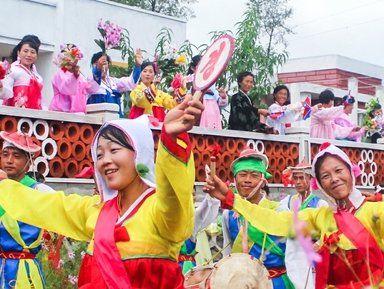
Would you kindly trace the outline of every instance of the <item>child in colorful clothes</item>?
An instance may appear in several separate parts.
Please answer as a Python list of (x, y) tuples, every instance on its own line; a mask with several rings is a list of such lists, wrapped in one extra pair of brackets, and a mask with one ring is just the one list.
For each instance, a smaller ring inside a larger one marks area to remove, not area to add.
[[(41, 249), (42, 230), (39, 228), (14, 219), (8, 213), (2, 214), (0, 211), (0, 289), (42, 289), (46, 287), (41, 265), (36, 256)], [(21, 187), (32, 188), (45, 192), (53, 190), (49, 187), (37, 182), (26, 174), (31, 163), (33, 154), (39, 151), (40, 147), (34, 144), (31, 138), (20, 133), (9, 133), (2, 131), (0, 136), (3, 140), (3, 147), (1, 153), (1, 166), (9, 178), (19, 183)], [(25, 203), (20, 199), (15, 201), (21, 204)]]
[[(94, 79), (85, 79), (80, 73), (80, 68), (77, 61), (83, 57), (81, 56), (73, 62), (66, 63), (65, 67), (60, 67), (53, 77), (52, 83), (54, 95), (49, 107), (49, 110), (54, 111), (86, 113), (87, 95), (96, 93), (99, 89), (99, 85)], [(66, 57), (66, 55), (76, 52), (80, 55), (81, 53), (79, 49), (73, 44), (67, 44), (61, 51), (58, 57)]]
[(142, 62), (142, 55), (140, 49), (137, 49), (135, 55), (135, 65), (132, 74), (128, 77), (124, 77), (120, 78), (110, 77), (109, 72), (109, 65), (111, 64), (111, 60), (109, 56), (103, 52), (99, 52), (93, 55), (91, 60), (92, 70), (93, 75), (94, 79), (100, 86), (97, 92), (89, 96), (86, 104), (107, 103), (116, 103), (119, 107), (119, 111), (120, 117), (124, 117), (123, 112), (121, 105), (121, 97), (123, 92), (131, 91), (135, 88), (140, 76), (141, 70), (140, 66)]
[[(223, 244), (223, 255), (225, 256), (231, 253), (240, 253), (245, 251), (256, 258), (260, 259), (268, 270), (273, 284), (273, 289), (292, 289), (294, 288), (286, 273), (285, 262), (285, 240), (276, 236), (268, 235), (250, 224), (248, 219), (232, 210), (223, 210), (223, 235), (224, 239)], [(231, 165), (231, 170), (234, 174), (237, 193), (238, 196), (247, 200), (252, 203), (274, 209), (278, 207), (279, 203), (270, 201), (266, 199), (266, 194), (261, 188), (265, 186), (266, 179), (272, 176), (267, 172), (268, 160), (266, 156), (255, 152), (253, 149), (246, 149), (240, 155)], [(199, 209), (207, 212), (204, 218), (212, 220), (210, 222), (215, 221), (220, 207), (220, 203), (208, 196), (204, 200)], [(243, 232), (247, 230), (249, 248), (242, 248), (243, 238)]]
[[(295, 187), (296, 194), (288, 196), (281, 201), (277, 211), (292, 211), (296, 204), (299, 208), (299, 210), (310, 208), (328, 207), (328, 203), (311, 193), (310, 185), (311, 175), (311, 165), (304, 161), (303, 161), (294, 167), (288, 167), (283, 173), (283, 178), (285, 179)], [(305, 253), (298, 242), (293, 239), (287, 239), (285, 255), (285, 261), (288, 275), (295, 287), (295, 289), (314, 289), (315, 285), (314, 270), (313, 266), (309, 266), (307, 260)]]
[(10, 71), (3, 80), (0, 80), (0, 99), (3, 99), (3, 105), (10, 106), (34, 109), (42, 109), (41, 101), (42, 97), (43, 79), (38, 73), (34, 64), (37, 60), (40, 41), (38, 37), (34, 35), (26, 35), (16, 47), (12, 50), (12, 60), (13, 62), (11, 66)]
[[(355, 179), (360, 173), (357, 166), (353, 165), (347, 155), (340, 149), (329, 143), (324, 143), (313, 161), (312, 174), (315, 178), (312, 189), (320, 189), (323, 196), (331, 206), (304, 210), (298, 212), (298, 218), (306, 224), (305, 231), (313, 233), (312, 237), (318, 239), (320, 248), (318, 252), (323, 260), (316, 264), (316, 289), (332, 288), (345, 289), (360, 289), (369, 287), (376, 288), (382, 288), (384, 279), (384, 259), (383, 254), (384, 246), (382, 241), (384, 237), (384, 202), (365, 202), (365, 198), (355, 186)], [(263, 231), (280, 236), (288, 236), (292, 230), (293, 222), (293, 212), (277, 212), (246, 201), (229, 190), (225, 184), (216, 176), (207, 180), (206, 191), (220, 200), (223, 207), (235, 210), (249, 220), (251, 224)]]
[(140, 77), (141, 81), (133, 91), (132, 89), (130, 96), (132, 103), (131, 112), (130, 110), (129, 118), (132, 119), (136, 118), (144, 114), (151, 114), (161, 122), (163, 122), (165, 117), (165, 110), (169, 110), (176, 106), (176, 100), (170, 95), (158, 89), (157, 89), (156, 85), (161, 81), (156, 77), (155, 79), (155, 65), (151, 62), (144, 62), (141, 67), (141, 75)]
[(342, 102), (344, 107), (343, 113), (337, 117), (334, 121), (335, 125), (335, 138), (341, 140), (345, 140), (361, 142), (361, 137), (365, 134), (365, 128), (361, 128), (354, 123), (349, 116), (352, 112), (355, 101), (354, 97), (350, 95), (343, 96)]
[(268, 110), (269, 113), (266, 124), (271, 127), (272, 127), (282, 135), (285, 135), (285, 130), (286, 124), (289, 124), (295, 121), (299, 120), (300, 115), (303, 108), (303, 103), (299, 102), (295, 104), (289, 104), (290, 100), (290, 92), (287, 86), (283, 85), (279, 85), (274, 88), (273, 94), (275, 103), (270, 106)]
[(192, 128), (196, 118), (200, 116), (203, 105), (187, 96), (184, 102), (177, 106), (167, 114), (162, 130), (156, 158), (156, 181), (154, 166), (154, 144), (148, 116), (143, 116), (133, 120), (116, 120), (105, 123), (97, 133), (92, 145), (92, 157), (96, 167), (96, 180), (101, 196), (64, 195), (63, 191), (46, 195), (9, 180), (0, 181), (0, 206), (13, 217), (77, 240), (90, 241), (88, 253), (84, 258), (79, 275), (79, 289), (104, 289), (155, 288), (162, 289), (183, 289), (183, 276), (177, 261), (182, 243), (193, 233), (193, 208), (192, 191), (195, 178), (195, 171), (191, 145), (187, 131)]
[(320, 93), (319, 97), (320, 107), (314, 107), (317, 108), (313, 110), (311, 115), (310, 132), (310, 136), (314, 138), (335, 139), (334, 130), (335, 132), (334, 119), (336, 118), (344, 113), (344, 106), (340, 106), (334, 107), (334, 102), (335, 96), (331, 90), (325, 90)]
[[(202, 114), (200, 121), (200, 126), (202, 127), (214, 129), (222, 129), (220, 108), (224, 107), (228, 105), (228, 97), (225, 91), (222, 87), (217, 90), (214, 83), (206, 92), (203, 97), (203, 103), (205, 108)], [(197, 55), (192, 58), (187, 74), (190, 75), (194, 74), (197, 66), (201, 59), (202, 55)]]

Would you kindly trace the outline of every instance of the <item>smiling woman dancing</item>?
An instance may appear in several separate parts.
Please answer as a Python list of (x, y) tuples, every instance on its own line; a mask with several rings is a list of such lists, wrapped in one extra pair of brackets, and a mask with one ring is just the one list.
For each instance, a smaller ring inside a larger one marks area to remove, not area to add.
[(48, 195), (25, 187), (16, 182), (7, 179), (0, 182), (0, 205), (14, 218), (78, 240), (90, 241), (88, 253), (84, 258), (79, 278), (79, 288), (110, 288), (117, 289), (140, 288), (183, 288), (183, 276), (176, 260), (183, 242), (193, 233), (193, 205), (192, 194), (194, 179), (194, 165), (189, 138), (186, 132), (192, 128), (196, 117), (200, 116), (203, 107), (200, 102), (187, 97), (185, 101), (169, 112), (165, 119), (158, 148), (156, 166), (156, 181), (154, 167), (154, 145), (147, 115), (133, 120), (118, 120), (105, 123), (95, 137), (92, 146), (92, 156), (96, 166), (96, 178), (101, 196), (84, 196), (74, 195), (65, 196), (62, 191)]

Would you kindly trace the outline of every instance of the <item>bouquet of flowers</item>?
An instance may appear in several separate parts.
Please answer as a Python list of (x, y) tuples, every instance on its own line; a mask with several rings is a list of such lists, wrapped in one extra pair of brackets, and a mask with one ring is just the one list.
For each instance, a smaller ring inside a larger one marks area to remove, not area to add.
[(187, 90), (186, 85), (187, 81), (187, 77), (185, 77), (180, 73), (176, 73), (174, 76), (173, 81), (172, 79), (171, 84), (170, 91), (174, 93), (173, 94), (177, 102), (177, 103), (181, 103), (183, 101), (185, 94), (186, 96)]
[(65, 45), (61, 45), (61, 51), (56, 57), (53, 62), (57, 65), (65, 72), (70, 69), (74, 66), (78, 64), (76, 63), (83, 58), (83, 54), (77, 46), (73, 44), (69, 44)]
[(0, 63), (0, 80), (4, 79), (10, 67), (9, 63), (5, 60), (1, 62)]
[(123, 28), (109, 21), (103, 21), (101, 18), (98, 24), (97, 28), (103, 38), (104, 39), (96, 39), (94, 40), (95, 42), (101, 49), (104, 52), (109, 49), (116, 49), (120, 50), (124, 35), (123, 34)]

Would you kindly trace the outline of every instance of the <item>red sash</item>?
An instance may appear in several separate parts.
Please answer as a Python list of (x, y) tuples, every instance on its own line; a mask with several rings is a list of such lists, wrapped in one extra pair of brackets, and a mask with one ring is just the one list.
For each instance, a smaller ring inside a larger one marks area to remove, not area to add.
[(113, 289), (128, 289), (132, 288), (124, 265), (116, 245), (115, 236), (115, 226), (119, 216), (117, 202), (117, 196), (113, 199), (106, 202), (101, 210), (95, 227), (94, 248), (94, 258), (95, 258), (100, 272), (108, 288)]
[[(322, 257), (322, 261), (316, 265), (316, 289), (323, 289), (330, 285), (335, 285), (337, 289), (358, 289), (363, 288), (368, 285), (378, 285), (383, 278), (383, 273), (384, 261), (383, 254), (376, 241), (369, 232), (354, 215), (348, 212), (338, 211), (334, 215), (339, 231), (324, 238), (324, 244), (319, 252)], [(338, 249), (335, 253), (330, 254), (329, 246), (338, 242), (340, 233), (345, 235), (357, 249), (353, 250), (346, 250)], [(328, 276), (331, 269), (333, 273), (332, 276)]]

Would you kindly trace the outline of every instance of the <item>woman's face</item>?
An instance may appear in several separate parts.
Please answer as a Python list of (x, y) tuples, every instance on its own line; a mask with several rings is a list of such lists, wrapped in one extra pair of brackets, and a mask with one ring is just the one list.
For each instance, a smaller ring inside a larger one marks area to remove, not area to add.
[(375, 117), (383, 115), (382, 114), (382, 109), (375, 109), (373, 113), (373, 114)]
[(135, 168), (135, 153), (131, 150), (116, 143), (110, 140), (100, 137), (98, 142), (97, 153), (97, 157), (96, 168), (102, 177), (105, 181), (108, 187), (114, 190), (123, 190), (129, 185), (130, 185), (137, 176), (138, 175)]
[(282, 106), (283, 105), (287, 102), (288, 96), (288, 91), (286, 89), (282, 89), (278, 91), (275, 95), (275, 99), (278, 104)]
[(27, 67), (31, 67), (35, 62), (37, 59), (37, 51), (28, 44), (23, 44), (18, 52), (18, 56), (21, 64)]
[(152, 66), (153, 65), (148, 65), (142, 70), (141, 75), (141, 81), (147, 86), (148, 86), (153, 82), (155, 74), (154, 70)]
[(244, 77), (242, 81), (239, 84), (240, 88), (243, 92), (247, 93), (252, 89), (254, 84), (254, 80), (252, 76), (248, 75), (249, 76)]
[(106, 55), (104, 55), (100, 57), (96, 62), (97, 67), (100, 69), (102, 69), (104, 67), (108, 68), (109, 66), (108, 59)]
[(321, 165), (319, 171), (319, 181), (321, 186), (327, 194), (337, 200), (344, 199), (348, 197), (352, 190), (352, 176), (350, 171), (347, 165), (337, 157), (331, 156), (326, 156)]
[(353, 109), (353, 104), (348, 104), (344, 106), (344, 112), (347, 114), (351, 114)]

